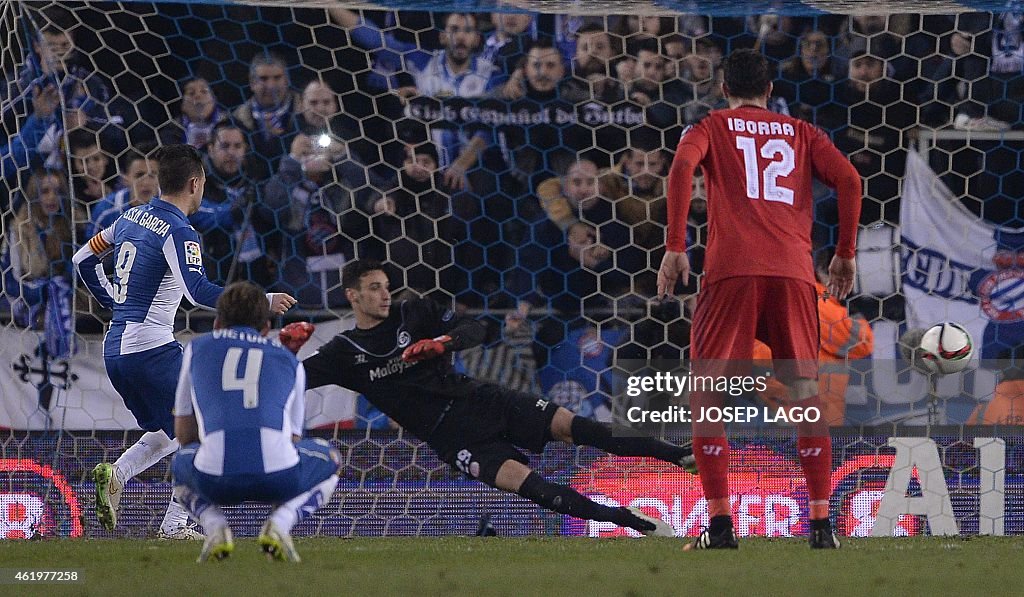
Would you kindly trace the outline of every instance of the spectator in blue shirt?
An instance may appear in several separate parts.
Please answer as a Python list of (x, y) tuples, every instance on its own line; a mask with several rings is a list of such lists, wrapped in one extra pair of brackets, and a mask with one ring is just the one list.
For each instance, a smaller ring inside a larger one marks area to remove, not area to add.
[(201, 77), (192, 77), (185, 80), (181, 85), (180, 115), (170, 121), (160, 129), (159, 136), (163, 144), (185, 143), (202, 150), (210, 142), (215, 126), (228, 119), (228, 111), (220, 106), (207, 80)]
[(123, 187), (105, 197), (92, 207), (90, 220), (91, 224), (86, 237), (90, 238), (113, 223), (123, 213), (132, 207), (146, 204), (158, 194), (157, 171), (157, 163), (146, 154), (135, 150), (130, 150), (121, 158), (121, 178)]
[(252, 150), (265, 160), (266, 172), (273, 172), (281, 157), (287, 154), (295, 129), (294, 115), (300, 108), (300, 95), (291, 89), (287, 69), (287, 63), (279, 56), (269, 53), (257, 53), (251, 60), (249, 80), (252, 97), (232, 112), (233, 119), (249, 133), (249, 144)]
[[(20, 129), (21, 133), (0, 151), (0, 174), (6, 179), (14, 174), (15, 169), (40, 166), (59, 168), (64, 166), (63, 133), (87, 126), (95, 130), (106, 129), (110, 124), (117, 128), (124, 125), (123, 109), (115, 108), (109, 86), (99, 74), (82, 65), (75, 47), (73, 28), (76, 21), (67, 11), (57, 8), (38, 14), (41, 27), (32, 44), (33, 52), (26, 57), (24, 67), (0, 92), (4, 127), (8, 130)], [(18, 115), (29, 115), (22, 122), (15, 124)]]
[[(475, 14), (469, 13), (451, 13), (445, 19), (444, 28), (439, 37), (442, 49), (428, 52), (415, 44), (404, 42), (368, 23), (354, 12), (346, 9), (334, 8), (329, 10), (334, 20), (347, 30), (355, 44), (369, 50), (378, 50), (379, 59), (401, 65), (401, 69), (412, 74), (416, 84), (393, 89), (405, 99), (420, 95), (437, 98), (453, 97), (474, 98), (485, 96), (498, 79), (498, 69), (490, 62), (478, 55), (481, 42)], [(490, 137), (482, 132), (472, 135), (464, 131), (439, 128), (431, 131), (431, 138), (439, 153), (440, 164), (445, 184), (453, 190), (473, 190), (484, 195), (491, 189), (478, 187), (491, 185), (484, 181), (470, 183), (466, 175), (478, 162), (480, 155), (490, 142)]]
[(537, 24), (532, 14), (522, 13), (506, 13), (496, 12), (491, 14), (490, 20), (494, 28), (484, 41), (481, 53), (481, 57), (497, 66), (502, 76), (509, 76), (519, 67), (529, 48), (530, 42), (538, 38)]
[(271, 231), (272, 225), (256, 224), (253, 212), (258, 194), (258, 181), (252, 174), (252, 160), (248, 159), (249, 149), (244, 131), (234, 124), (224, 121), (213, 130), (204, 163), (207, 179), (204, 195), (199, 210), (188, 219), (203, 238), (204, 265), (211, 280), (219, 284), (226, 284), (236, 279), (248, 279), (264, 286), (271, 285), (270, 266), (265, 257), (260, 238)]

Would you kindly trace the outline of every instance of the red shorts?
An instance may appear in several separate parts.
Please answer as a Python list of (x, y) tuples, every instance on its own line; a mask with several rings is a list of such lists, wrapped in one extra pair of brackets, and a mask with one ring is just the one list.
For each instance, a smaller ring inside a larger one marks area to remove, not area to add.
[(817, 361), (819, 346), (819, 322), (817, 306), (818, 295), (814, 284), (793, 278), (759, 276), (728, 277), (704, 287), (698, 295), (691, 330), (691, 356), (700, 374), (747, 375), (750, 371), (755, 339), (762, 341), (771, 348), (775, 375), (786, 384), (798, 378), (817, 379)]

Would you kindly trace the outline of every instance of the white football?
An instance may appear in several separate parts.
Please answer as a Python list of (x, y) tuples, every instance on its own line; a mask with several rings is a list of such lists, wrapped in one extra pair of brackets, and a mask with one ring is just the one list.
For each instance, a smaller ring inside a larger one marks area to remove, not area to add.
[(926, 330), (922, 336), (920, 342), (917, 363), (929, 372), (943, 375), (961, 372), (967, 368), (974, 353), (974, 347), (973, 340), (969, 332), (961, 325), (953, 322), (942, 322), (934, 325)]

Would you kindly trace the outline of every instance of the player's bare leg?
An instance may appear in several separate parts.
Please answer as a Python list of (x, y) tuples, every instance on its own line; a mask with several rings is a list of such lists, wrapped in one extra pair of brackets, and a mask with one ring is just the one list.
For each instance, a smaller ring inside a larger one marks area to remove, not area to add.
[[(797, 424), (798, 436), (798, 453), (807, 484), (809, 509), (809, 540), (811, 548), (820, 549), (837, 549), (840, 544), (832, 529), (829, 517), (829, 502), (831, 494), (832, 448), (827, 418), (822, 414), (815, 422), (804, 421)], [(794, 405), (802, 407), (805, 413), (812, 407), (822, 410), (822, 403), (818, 394), (818, 381), (813, 379), (797, 379), (790, 386), (790, 396)]]
[[(736, 549), (738, 545), (733, 525), (729, 496), (728, 473), (730, 450), (723, 423), (703, 421), (700, 416), (695, 416), (693, 426), (693, 451), (709, 512), (709, 526), (691, 543), (685, 546), (684, 550), (699, 549)], [(698, 413), (710, 407), (721, 407), (724, 399), (721, 394), (715, 392), (693, 391), (690, 397), (691, 412)]]
[(649, 536), (674, 536), (674, 532), (670, 524), (658, 518), (648, 516), (638, 509), (622, 507), (612, 507), (598, 504), (567, 486), (548, 482), (527, 466), (514, 460), (506, 460), (499, 469), (496, 477), (495, 486), (500, 489), (520, 495), (550, 510), (582, 519), (612, 522), (620, 526), (631, 528)]
[(696, 473), (696, 463), (691, 449), (639, 434), (627, 427), (603, 423), (575, 415), (570, 411), (560, 406), (552, 419), (550, 430), (551, 437), (556, 440), (571, 444), (592, 446), (613, 454), (623, 456), (652, 457), (680, 466), (692, 474)]

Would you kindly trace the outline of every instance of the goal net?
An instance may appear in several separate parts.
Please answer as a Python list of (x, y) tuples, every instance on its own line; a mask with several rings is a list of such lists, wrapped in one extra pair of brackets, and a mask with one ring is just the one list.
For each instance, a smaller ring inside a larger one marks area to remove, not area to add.
[[(307, 318), (319, 326), (307, 352), (352, 325), (341, 287), (340, 267), (356, 257), (386, 261), (396, 297), (426, 296), (482, 318), (489, 330), (485, 344), (457, 355), (459, 370), (555, 401), (584, 417), (626, 423), (678, 442), (688, 442), (689, 427), (635, 423), (629, 413), (685, 406), (686, 395), (630, 394), (627, 378), (688, 357), (691, 315), (707, 238), (704, 184), (698, 175), (686, 234), (695, 275), (674, 301), (652, 300), (666, 233), (666, 173), (682, 131), (725, 103), (720, 86), (722, 57), (737, 48), (758, 47), (778, 70), (769, 108), (815, 123), (848, 155), (865, 181), (855, 294), (849, 302), (823, 301), (820, 389), (835, 443), (832, 514), (843, 534), (867, 536), (881, 519), (886, 534), (1022, 534), (1021, 425), (1024, 397), (1019, 348), (1024, 344), (1024, 181), (1021, 164), (1024, 141), (1024, 8), (1017, 2), (904, 2), (897, 14), (874, 2), (644, 2), (629, 10), (610, 2), (478, 2), (475, 12), (447, 14), (441, 4), (406, 11), (407, 2), (0, 2), (0, 112), (0, 223), (0, 537), (105, 535), (94, 521), (90, 472), (97, 462), (113, 460), (142, 433), (105, 376), (101, 337), (110, 318), (73, 275), (72, 253), (129, 207), (158, 193), (151, 154), (160, 144), (189, 143), (203, 150), (209, 180), (202, 208), (191, 221), (202, 237), (204, 269), (217, 284), (244, 279), (297, 297), (301, 305), (274, 325)], [(297, 532), (335, 536), (473, 533), (486, 514), (502, 534), (610, 535), (624, 531), (555, 515), (464, 478), (354, 393), (333, 387), (307, 394), (307, 433), (330, 439), (345, 455), (344, 477), (331, 503)], [(558, 446), (533, 461), (539, 471), (598, 500), (655, 510), (682, 535), (698, 533), (708, 518), (698, 478), (658, 464)], [(735, 426), (732, 483), (739, 534), (783, 536), (805, 534), (807, 501), (791, 428), (761, 420)], [(931, 379), (914, 369), (900, 342), (941, 320), (959, 322), (974, 338), (974, 360), (966, 372)], [(126, 487), (119, 535), (153, 535), (171, 490), (165, 462), (143, 473)], [(815, 186), (814, 263), (826, 266), (837, 239), (837, 204), (829, 188)], [(182, 305), (174, 328), (182, 343), (212, 328), (211, 314)], [(735, 397), (734, 406), (776, 405), (772, 388)], [(231, 511), (243, 534), (256, 532), (258, 507)], [(886, 494), (919, 499), (904, 513), (882, 503)]]

